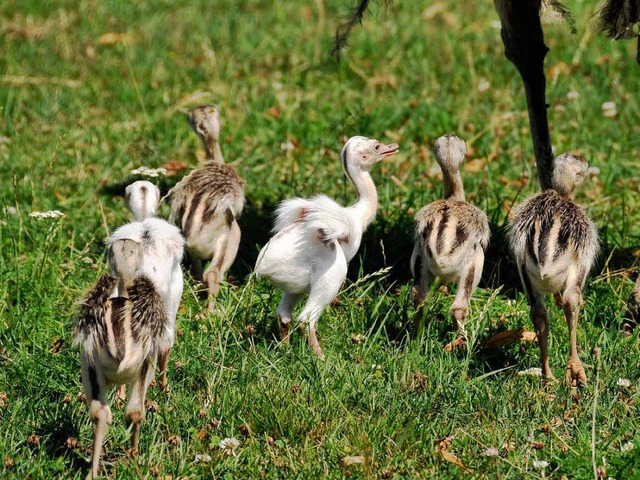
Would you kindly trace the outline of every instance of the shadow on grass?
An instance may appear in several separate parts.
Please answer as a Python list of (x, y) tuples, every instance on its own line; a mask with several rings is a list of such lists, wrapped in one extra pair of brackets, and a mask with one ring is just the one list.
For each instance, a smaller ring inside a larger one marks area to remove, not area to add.
[(85, 459), (77, 448), (72, 449), (67, 445), (67, 441), (70, 437), (79, 438), (80, 427), (75, 424), (68, 410), (64, 409), (56, 412), (54, 416), (48, 418), (39, 426), (35, 429), (35, 433), (48, 439), (44, 443), (43, 447), (48, 457), (53, 459), (63, 457), (65, 460), (66, 469), (75, 471), (80, 470), (86, 473), (90, 470), (90, 463)]

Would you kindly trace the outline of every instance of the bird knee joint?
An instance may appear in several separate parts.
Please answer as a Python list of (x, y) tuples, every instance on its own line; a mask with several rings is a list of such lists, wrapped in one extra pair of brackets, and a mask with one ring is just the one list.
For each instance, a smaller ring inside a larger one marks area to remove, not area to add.
[(414, 303), (414, 307), (417, 307), (425, 301), (426, 295), (419, 287), (415, 286), (413, 286), (411, 291), (411, 295)]
[(140, 409), (136, 409), (131, 411), (126, 412), (126, 420), (128, 424), (135, 423), (140, 423), (144, 418), (144, 414)]
[(92, 402), (90, 409), (91, 417), (94, 423), (99, 423), (104, 422), (110, 424), (112, 420), (111, 412), (109, 406), (101, 404), (97, 402)]

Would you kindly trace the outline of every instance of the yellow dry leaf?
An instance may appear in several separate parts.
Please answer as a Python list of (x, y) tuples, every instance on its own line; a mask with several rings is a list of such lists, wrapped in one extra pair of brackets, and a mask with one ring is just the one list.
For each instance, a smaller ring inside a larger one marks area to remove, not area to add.
[(346, 456), (342, 458), (341, 462), (344, 467), (356, 464), (364, 464), (365, 462), (365, 457), (363, 456)]
[(464, 163), (464, 169), (465, 171), (474, 173), (483, 171), (486, 166), (486, 159), (482, 158), (476, 158)]
[(128, 33), (109, 32), (103, 34), (98, 37), (98, 44), (104, 46), (109, 46), (119, 44), (125, 45), (129, 45), (133, 43), (133, 36)]
[(536, 341), (537, 339), (535, 332), (525, 330), (522, 328), (518, 329), (512, 329), (497, 333), (488, 339), (482, 346), (483, 349), (496, 348), (513, 344), (517, 341)]
[(428, 20), (433, 18), (439, 14), (447, 9), (447, 3), (439, 1), (441, 2), (436, 2), (432, 3), (421, 12), (421, 17)]
[(461, 468), (464, 473), (469, 473), (473, 471), (465, 466), (459, 458), (455, 455), (447, 450), (439, 450), (444, 460), (454, 464)]

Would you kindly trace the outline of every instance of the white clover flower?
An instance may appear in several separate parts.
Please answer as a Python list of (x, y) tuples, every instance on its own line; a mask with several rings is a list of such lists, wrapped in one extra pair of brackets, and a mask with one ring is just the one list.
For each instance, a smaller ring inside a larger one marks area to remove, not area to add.
[(537, 469), (543, 469), (547, 467), (548, 467), (549, 463), (547, 461), (541, 460), (534, 460), (533, 463), (533, 467)]
[(576, 91), (574, 90), (570, 90), (566, 95), (567, 99), (571, 100), (575, 100), (579, 98), (580, 94)]
[(240, 443), (239, 440), (234, 437), (230, 437), (221, 440), (218, 446), (223, 453), (229, 456), (236, 456), (235, 450), (239, 447)]
[(58, 210), (52, 210), (54, 211), (38, 212), (33, 212), (29, 214), (29, 217), (38, 218), (60, 218), (65, 216), (65, 214)]
[(212, 457), (210, 455), (206, 454), (196, 454), (195, 459), (197, 462), (206, 463), (210, 462), (212, 459)]
[(146, 177), (153, 177), (166, 176), (169, 172), (164, 168), (160, 167), (160, 168), (153, 169), (145, 166), (140, 167), (129, 172), (133, 175), (138, 175)]
[(617, 380), (617, 384), (620, 388), (621, 387), (627, 388), (631, 386), (631, 383), (629, 379), (624, 378), (620, 378)]
[(515, 117), (515, 116), (514, 112), (508, 111), (510, 112), (506, 112), (501, 115), (501, 119), (504, 121), (510, 121), (514, 119)]
[(493, 20), (491, 23), (491, 28), (498, 30), (500, 30), (502, 27), (501, 22), (498, 20)]
[(607, 118), (612, 118), (616, 116), (617, 114), (617, 108), (615, 102), (609, 101), (608, 102), (604, 102), (601, 107), (603, 112), (603, 115)]
[(530, 376), (541, 377), (542, 375), (542, 369), (538, 367), (534, 367), (521, 371), (519, 371), (518, 374), (520, 376)]
[(490, 457), (494, 457), (499, 455), (499, 452), (497, 448), (488, 448), (484, 451), (484, 455)]
[(633, 442), (629, 441), (628, 443), (622, 444), (620, 448), (621, 452), (625, 453), (630, 451), (634, 449), (634, 445)]
[(477, 89), (479, 92), (483, 92), (489, 90), (491, 87), (491, 85), (489, 81), (485, 79), (482, 79), (478, 84)]
[(4, 209), (4, 213), (7, 215), (14, 215), (18, 213), (18, 211), (16, 207), (10, 206), (5, 206)]
[(286, 151), (291, 151), (295, 150), (295, 145), (290, 141), (285, 142), (287, 143), (282, 143), (280, 146), (281, 150)]

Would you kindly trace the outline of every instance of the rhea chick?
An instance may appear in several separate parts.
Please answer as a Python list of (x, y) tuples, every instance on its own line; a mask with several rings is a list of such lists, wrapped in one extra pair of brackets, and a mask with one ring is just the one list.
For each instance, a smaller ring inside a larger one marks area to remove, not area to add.
[[(215, 307), (215, 300), (226, 272), (235, 260), (240, 242), (241, 232), (237, 220), (243, 210), (245, 184), (232, 167), (226, 165), (219, 146), (220, 122), (219, 110), (216, 106), (210, 105), (197, 108), (189, 113), (189, 123), (202, 141), (206, 152), (206, 163), (201, 167), (194, 170), (174, 187), (169, 194), (171, 201), (171, 210), (169, 221), (179, 226), (184, 234), (191, 265), (191, 274), (197, 280), (205, 282), (208, 288), (208, 311), (213, 311)], [(203, 261), (211, 260), (209, 265), (203, 273)]]
[[(103, 275), (82, 301), (77, 316), (73, 342), (82, 348), (82, 381), (94, 427), (94, 441), (90, 479), (98, 475), (102, 445), (112, 418), (107, 398), (108, 390), (115, 385), (131, 385), (131, 394), (125, 413), (126, 422), (133, 425), (131, 445), (134, 454), (138, 449), (140, 425), (145, 413), (144, 406), (147, 389), (153, 378), (157, 359), (169, 350), (175, 334), (175, 318), (182, 291), (181, 261), (184, 247), (182, 235), (176, 227), (160, 219), (150, 218), (140, 222), (134, 222), (117, 229), (107, 243), (111, 246), (124, 238), (137, 241), (140, 246), (135, 270), (125, 270), (125, 275), (132, 275), (124, 279), (108, 274)], [(126, 292), (120, 292), (120, 284), (127, 284)]]
[(565, 153), (556, 157), (553, 162), (552, 189), (531, 196), (515, 209), (508, 233), (509, 243), (517, 264), (521, 280), (530, 304), (530, 316), (535, 327), (541, 354), (542, 371), (545, 378), (553, 379), (548, 358), (548, 339), (549, 323), (544, 294), (561, 294), (565, 318), (569, 329), (570, 341), (569, 357), (565, 377), (567, 384), (575, 388), (579, 382), (586, 384), (587, 377), (577, 350), (577, 327), (580, 309), (583, 302), (582, 293), (586, 279), (595, 259), (598, 249), (598, 236), (596, 227), (583, 208), (574, 201), (574, 190), (583, 180), (588, 171), (588, 165), (585, 160), (573, 154)]
[(346, 277), (348, 263), (355, 255), (360, 245), (363, 233), (374, 219), (378, 204), (377, 190), (368, 171), (380, 161), (397, 153), (398, 144), (385, 145), (374, 139), (357, 136), (349, 139), (341, 152), (342, 165), (345, 173), (356, 189), (358, 200), (350, 207), (343, 207), (325, 195), (319, 195), (309, 199), (295, 198), (281, 202), (277, 208), (273, 236), (260, 252), (255, 269), (257, 277), (265, 277), (283, 291), (283, 297), (277, 309), (282, 339), (288, 341), (293, 310), (305, 294), (309, 294), (306, 304), (296, 319), (296, 323), (306, 324), (308, 329), (308, 340), (314, 354), (323, 359), (324, 355), (316, 336), (316, 324), (323, 311), (338, 293)]
[[(415, 245), (411, 259), (411, 269), (415, 282), (412, 292), (415, 308), (421, 309), (430, 286), (435, 279), (442, 283), (457, 283), (457, 293), (450, 312), (457, 330), (457, 338), (445, 347), (446, 351), (461, 345), (466, 341), (465, 325), (468, 312), (470, 299), (480, 280), (484, 262), (484, 251), (489, 243), (490, 231), (486, 213), (465, 201), (465, 194), (459, 170), (466, 154), (466, 146), (464, 141), (455, 135), (449, 134), (440, 137), (435, 141), (434, 150), (436, 159), (443, 173), (444, 189), (444, 199), (436, 201), (422, 208), (416, 215)], [(421, 315), (420, 310), (416, 314), (416, 320), (419, 324)]]
[[(136, 278), (143, 265), (144, 256), (148, 257), (147, 263), (163, 262), (163, 237), (169, 233), (174, 234), (175, 228), (162, 219), (154, 218), (160, 198), (160, 192), (157, 186), (147, 181), (137, 181), (126, 188), (125, 198), (129, 209), (137, 220), (118, 228), (107, 241), (107, 255), (112, 274), (118, 281), (115, 296), (128, 297), (128, 288)], [(167, 341), (160, 345), (158, 355), (158, 364), (160, 373), (159, 386), (161, 390), (166, 390), (168, 384), (167, 375), (168, 358), (174, 344), (177, 312), (183, 286), (182, 270), (178, 268), (171, 276), (172, 285), (167, 286), (168, 307)], [(124, 387), (120, 387), (119, 396), (124, 399)]]

